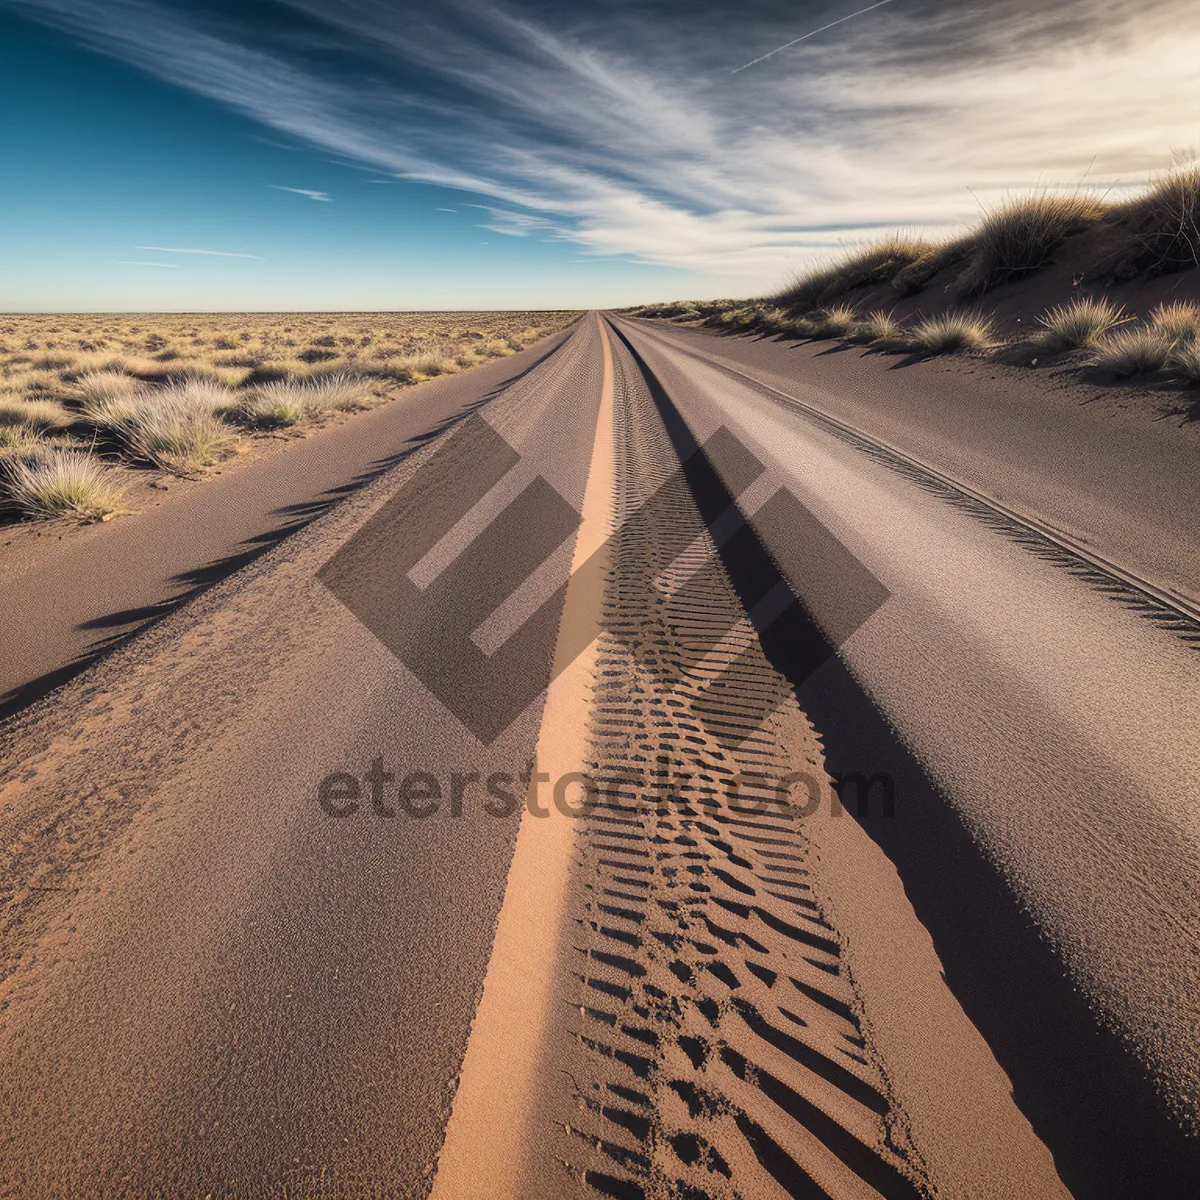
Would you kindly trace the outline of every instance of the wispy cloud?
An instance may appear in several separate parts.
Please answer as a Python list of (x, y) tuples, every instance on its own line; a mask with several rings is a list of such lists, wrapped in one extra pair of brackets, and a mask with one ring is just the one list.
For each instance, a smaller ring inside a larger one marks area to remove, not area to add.
[(178, 268), (179, 264), (174, 263), (136, 260), (115, 260), (118, 265), (126, 265), (139, 267), (158, 268)]
[(243, 253), (204, 249), (169, 247), (142, 245), (135, 248), (141, 250), (181, 254), (242, 259), (249, 259), (262, 261), (261, 256)]
[(459, 210), (445, 207), (437, 207), (434, 211), (449, 213), (457, 213)]
[(331, 198), (326, 192), (292, 187), (280, 185), (267, 185), (277, 190), (281, 190), (303, 196), (315, 201), (330, 202)]
[[(1002, 0), (983, 6), (936, 0), (873, 6), (871, 19), (853, 20), (826, 1), (707, 7), (695, 22), (683, 22), (660, 5), (617, 5), (599, 20), (581, 4), (524, 9), (517, 0), (454, 0), (413, 10), (388, 0), (279, 0), (303, 16), (311, 36), (296, 37), (293, 24), (240, 20), (205, 0), (182, 7), (154, 0), (0, 0), (161, 78), (211, 98), (290, 137), (381, 173), (462, 190), (488, 202), (488, 227), (511, 236), (535, 229), (575, 241), (585, 255), (613, 255), (700, 271), (733, 287), (767, 286), (804, 258), (896, 226), (944, 229), (973, 216), (1010, 189), (1078, 182), (1095, 159), (1089, 179), (1103, 185), (1140, 179), (1195, 141), (1196, 64), (1200, 59), (1200, 11), (1193, 0), (1153, 0), (1131, 9), (1123, 0), (1067, 0), (1054, 6)], [(772, 70), (742, 70), (763, 46), (787, 46)], [(795, 39), (797, 23), (831, 32)], [(316, 200), (326, 193), (281, 188)]]

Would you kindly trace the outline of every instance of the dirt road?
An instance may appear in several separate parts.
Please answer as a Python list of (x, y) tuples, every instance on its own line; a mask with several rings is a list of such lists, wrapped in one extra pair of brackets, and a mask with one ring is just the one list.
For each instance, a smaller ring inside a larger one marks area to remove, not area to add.
[(592, 317), (472, 404), (455, 394), (421, 440), (412, 415), (380, 438), (378, 476), (1, 727), (0, 1195), (311, 1196), (974, 1196), (1183, 1197), (1200, 1187), (1196, 979), (1200, 978), (1196, 625), (1170, 599), (1192, 600), (1187, 516), (1198, 504), (1182, 458), (1161, 457), (1157, 487), (1117, 486), (1086, 500), (1110, 450), (1104, 434), (1064, 420), (1079, 462), (1052, 487), (1001, 427), (953, 430), (896, 382), (873, 422), (860, 383), (840, 402), (771, 350), (623, 320)]

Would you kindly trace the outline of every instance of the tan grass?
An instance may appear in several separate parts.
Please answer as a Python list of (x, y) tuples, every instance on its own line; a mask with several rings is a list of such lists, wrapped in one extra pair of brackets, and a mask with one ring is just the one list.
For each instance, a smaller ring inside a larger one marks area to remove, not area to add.
[(371, 406), (377, 400), (367, 380), (342, 372), (300, 380), (279, 380), (256, 386), (240, 404), (239, 415), (253, 424), (268, 426), (290, 426), (326, 412), (354, 412)]
[(987, 318), (977, 313), (959, 312), (921, 320), (911, 330), (911, 343), (913, 348), (928, 355), (937, 355), (963, 351), (983, 351), (995, 345), (992, 322)]
[(1122, 377), (1163, 370), (1172, 354), (1173, 344), (1168, 334), (1151, 326), (1138, 326), (1116, 330), (1107, 340), (1100, 344), (1092, 360), (1093, 365)]
[(1192, 386), (1200, 385), (1200, 342), (1192, 341), (1173, 346), (1168, 358), (1167, 367), (1180, 381)]
[(933, 244), (923, 239), (896, 234), (875, 242), (852, 248), (833, 261), (815, 266), (800, 274), (770, 299), (772, 303), (796, 312), (806, 312), (853, 289), (891, 282), (905, 268), (933, 253), (935, 249)]
[(0, 393), (0, 426), (23, 427), (41, 433), (63, 428), (71, 423), (71, 419), (62, 405), (51, 401), (25, 399), (12, 393)]
[[(240, 433), (227, 419), (229, 411), (266, 413), (268, 404), (251, 400), (264, 383), (278, 382), (306, 389), (290, 403), (277, 394), (274, 418), (249, 424), (305, 420), (325, 411), (351, 412), (375, 404), (382, 380), (398, 387), (471, 367), (507, 354), (567, 325), (577, 313), (524, 311), (480, 313), (254, 314), (0, 314), (0, 405), (26, 404), (7, 418), (12, 429), (23, 429), (28, 419), (72, 437), (70, 419), (105, 432), (131, 461), (149, 461), (169, 470), (191, 475), (225, 456)], [(10, 433), (5, 441), (25, 445), (22, 434)], [(200, 400), (205, 387), (211, 390), (212, 404)]]
[(1055, 254), (1066, 239), (1102, 218), (1108, 209), (1099, 198), (1082, 191), (1066, 192), (1044, 192), (1012, 197), (987, 214), (965, 240), (968, 262), (959, 286), (964, 293), (977, 294), (1044, 269), (1052, 262)]
[(858, 323), (858, 316), (852, 306), (842, 303), (822, 310), (812, 318), (817, 337), (832, 338), (843, 337), (852, 334)]
[(54, 448), (6, 458), (0, 462), (0, 494), (8, 504), (28, 518), (45, 519), (68, 517), (99, 519), (116, 513), (122, 491), (113, 471), (92, 454), (78, 450)]
[(0, 424), (0, 455), (29, 452), (37, 448), (41, 441), (40, 436), (35, 430), (26, 425), (18, 425)]
[(884, 346), (894, 345), (901, 341), (903, 336), (903, 326), (891, 312), (874, 311), (858, 322), (850, 335), (850, 339), (861, 344)]
[(141, 393), (137, 398), (135, 411), (117, 425), (117, 430), (134, 455), (174, 474), (190, 476), (221, 461), (234, 451), (237, 434), (220, 416), (235, 408), (238, 400), (232, 393), (216, 384), (201, 380), (188, 380)]
[(138, 405), (138, 398), (143, 389), (141, 382), (126, 373), (110, 369), (90, 372), (79, 377), (75, 382), (72, 391), (84, 420), (101, 428), (110, 429), (118, 427), (135, 415)]
[(1105, 298), (1078, 297), (1068, 302), (1051, 308), (1038, 320), (1043, 328), (1038, 340), (1050, 349), (1067, 349), (1093, 346), (1103, 336), (1126, 320), (1120, 307)]
[(1150, 324), (1157, 330), (1169, 338), (1173, 346), (1193, 343), (1200, 334), (1200, 305), (1179, 301), (1158, 305), (1149, 315)]

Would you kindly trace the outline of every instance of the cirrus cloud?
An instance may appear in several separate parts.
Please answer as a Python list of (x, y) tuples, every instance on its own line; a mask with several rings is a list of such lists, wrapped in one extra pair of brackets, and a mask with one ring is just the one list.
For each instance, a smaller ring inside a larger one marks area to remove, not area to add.
[[(1192, 0), (1156, 0), (1133, 11), (1115, 0), (1076, 0), (1036, 9), (1017, 0), (986, 4), (924, 0), (881, 6), (838, 24), (849, 5), (752, 2), (738, 7), (695, 5), (685, 18), (669, 6), (617, 2), (601, 14), (577, 2), (550, 10), (459, 1), (420, 8), (379, 0), (281, 0), (277, 25), (247, 18), (224, 0), (201, 0), (185, 9), (150, 0), (0, 0), (146, 72), (215, 99), (272, 129), (381, 173), (473, 193), (487, 211), (485, 228), (514, 237), (532, 233), (576, 242), (584, 255), (612, 255), (688, 269), (737, 287), (767, 287), (803, 258), (889, 228), (951, 228), (1012, 189), (1080, 183), (1109, 188), (1134, 184), (1196, 141), (1200, 15)], [(770, 46), (780, 47), (752, 70), (733, 72)], [(329, 201), (327, 193), (272, 185), (314, 200)], [(796, 34), (836, 22), (815, 38)]]

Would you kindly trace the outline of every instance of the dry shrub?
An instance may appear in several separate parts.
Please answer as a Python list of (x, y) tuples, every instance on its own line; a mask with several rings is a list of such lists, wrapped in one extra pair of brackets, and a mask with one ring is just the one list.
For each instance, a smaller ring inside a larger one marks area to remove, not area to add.
[(49, 519), (57, 517), (104, 518), (116, 512), (122, 491), (113, 471), (92, 454), (78, 450), (54, 448), (40, 450), (0, 460), (0, 492), (8, 504), (26, 516), (35, 519)]
[(1094, 365), (1122, 377), (1158, 371), (1164, 368), (1171, 356), (1173, 345), (1169, 335), (1151, 326), (1141, 326), (1133, 328), (1119, 329), (1099, 346), (1092, 361)]
[(935, 252), (935, 246), (926, 240), (897, 235), (847, 251), (842, 257), (830, 263), (813, 267), (795, 278), (771, 299), (772, 303), (796, 312), (806, 312), (853, 289), (892, 282), (901, 271)]
[(1038, 340), (1049, 348), (1064, 349), (1093, 346), (1101, 337), (1126, 320), (1120, 307), (1106, 299), (1078, 297), (1065, 304), (1055, 306), (1038, 319), (1043, 328)]
[(1114, 257), (1113, 270), (1118, 277), (1131, 278), (1140, 274), (1155, 276), (1200, 265), (1200, 162), (1174, 168), (1152, 183), (1144, 193), (1117, 206), (1114, 211), (1114, 222), (1120, 231), (1121, 246)]
[(1066, 193), (1040, 193), (1012, 198), (985, 215), (979, 226), (964, 238), (967, 262), (960, 284), (960, 290), (966, 294), (979, 294), (1004, 283), (1024, 277), (1047, 267), (1064, 241), (1104, 216), (1107, 209), (1102, 200), (1083, 192)]
[(913, 348), (928, 355), (937, 355), (962, 351), (982, 351), (996, 345), (991, 321), (980, 314), (959, 312), (924, 319), (917, 323), (911, 331), (911, 343)]

